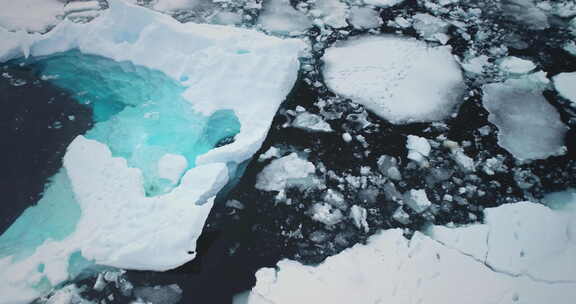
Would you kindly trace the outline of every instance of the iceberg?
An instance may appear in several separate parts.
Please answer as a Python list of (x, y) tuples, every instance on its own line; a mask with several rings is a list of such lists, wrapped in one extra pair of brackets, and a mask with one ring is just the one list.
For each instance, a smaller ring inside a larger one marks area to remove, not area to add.
[(318, 266), (306, 266), (294, 261), (286, 260), (280, 261), (275, 268), (262, 268), (256, 274), (257, 284), (244, 299), (244, 303), (256, 304), (307, 303), (312, 301), (316, 303), (479, 303), (570, 303), (576, 296), (576, 263), (574, 259), (576, 244), (574, 233), (576, 226), (576, 196), (572, 196), (561, 209), (554, 209), (538, 204), (527, 202), (508, 204), (486, 210), (486, 223), (454, 228), (433, 225), (426, 233), (416, 232), (410, 241), (405, 238), (401, 229), (384, 230), (371, 237), (367, 244), (359, 244), (327, 259)]
[(109, 8), (91, 22), (82, 24), (64, 20), (44, 35), (13, 32), (0, 27), (0, 40), (8, 42), (0, 44), (0, 61), (31, 65), (45, 79), (69, 91), (78, 101), (92, 108), (95, 127), (69, 144), (60, 172), (54, 176), (38, 204), (28, 209), (0, 238), (0, 303), (23, 303), (31, 301), (65, 280), (71, 279), (87, 268), (99, 266), (162, 271), (177, 267), (195, 258), (196, 242), (217, 194), (229, 182), (239, 165), (249, 159), (260, 148), (278, 107), (293, 86), (299, 67), (298, 55), (305, 45), (300, 41), (280, 39), (250, 30), (215, 25), (180, 23), (166, 15), (119, 0), (111, 0)]

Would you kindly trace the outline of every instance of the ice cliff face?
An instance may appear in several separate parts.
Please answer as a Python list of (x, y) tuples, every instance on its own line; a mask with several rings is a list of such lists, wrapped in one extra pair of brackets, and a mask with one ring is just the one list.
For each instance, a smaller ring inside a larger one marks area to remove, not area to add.
[[(28, 34), (0, 29), (0, 38), (8, 43), (0, 44), (0, 62), (27, 56), (37, 57), (75, 50), (83, 54), (96, 55), (159, 71), (178, 82), (182, 89), (180, 101), (193, 109), (195, 115), (181, 117), (181, 123), (195, 124), (200, 117), (213, 117), (223, 110), (229, 111), (237, 118), (239, 129), (232, 142), (201, 153), (192, 162), (184, 160), (172, 151), (163, 151), (152, 161), (154, 170), (159, 177), (174, 181), (173, 190), (153, 197), (144, 190), (147, 169), (122, 153), (121, 135), (114, 144), (109, 137), (113, 132), (126, 132), (124, 138), (134, 138), (158, 130), (154, 124), (147, 130), (145, 119), (160, 113), (128, 105), (133, 114), (114, 113), (111, 119), (107, 108), (100, 111), (93, 107), (97, 120), (107, 120), (108, 127), (98, 126), (86, 135), (77, 137), (68, 148), (62, 171), (52, 179), (59, 186), (50, 190), (49, 197), (25, 213), (0, 239), (0, 281), (5, 282), (0, 288), (0, 303), (14, 303), (30, 301), (55, 285), (73, 276), (89, 265), (94, 264), (132, 269), (168, 270), (195, 258), (195, 245), (216, 194), (229, 180), (229, 169), (248, 159), (259, 149), (278, 107), (294, 83), (299, 65), (298, 54), (302, 47), (300, 42), (275, 38), (253, 31), (219, 26), (179, 23), (167, 16), (117, 0), (109, 2), (111, 7), (90, 23), (80, 24), (64, 20), (46, 35)], [(29, 233), (30, 226), (47, 213), (33, 209), (52, 210), (57, 217), (50, 217), (41, 233)], [(130, 120), (127, 124), (113, 121), (121, 118)], [(79, 77), (87, 76), (85, 70)], [(160, 112), (168, 109), (156, 108)]]

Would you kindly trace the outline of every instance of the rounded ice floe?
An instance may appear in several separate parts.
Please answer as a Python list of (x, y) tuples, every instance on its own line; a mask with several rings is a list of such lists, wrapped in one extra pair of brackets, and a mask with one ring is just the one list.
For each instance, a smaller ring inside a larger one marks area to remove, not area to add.
[(324, 62), (323, 74), (327, 86), (334, 92), (361, 104), (383, 118), (395, 124), (440, 120), (446, 118), (460, 101), (464, 86), (461, 70), (451, 53), (451, 48), (444, 46), (432, 47), (421, 41), (415, 39), (390, 35), (383, 36), (366, 36), (350, 40), (328, 49), (322, 58)]
[(570, 73), (561, 73), (553, 77), (553, 82), (555, 88), (561, 96), (575, 103), (576, 103), (576, 72), (572, 72)]
[(513, 56), (509, 56), (502, 59), (499, 65), (502, 70), (509, 73), (520, 74), (524, 74), (532, 71), (537, 67), (532, 61)]
[(302, 33), (312, 26), (312, 20), (302, 12), (299, 11), (292, 7), (289, 0), (268, 0), (263, 3), (263, 9), (258, 18), (257, 23), (261, 25), (266, 30), (272, 33), (285, 35), (293, 33)]
[(508, 151), (518, 159), (523, 160), (543, 159), (553, 155), (565, 153), (564, 136), (568, 129), (562, 122), (558, 112), (542, 95), (544, 83), (534, 80), (538, 73), (528, 77), (508, 80), (502, 83), (491, 83), (483, 86), (483, 104), (489, 113), (488, 120), (498, 127), (498, 144)]

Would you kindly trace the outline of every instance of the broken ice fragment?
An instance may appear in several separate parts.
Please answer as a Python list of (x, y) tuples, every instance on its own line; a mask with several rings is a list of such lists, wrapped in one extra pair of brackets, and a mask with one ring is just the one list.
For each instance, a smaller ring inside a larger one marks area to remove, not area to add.
[(432, 204), (429, 200), (424, 189), (416, 190), (412, 189), (414, 190), (410, 190), (404, 194), (404, 203), (413, 210), (417, 213), (421, 213), (427, 210)]
[(569, 73), (561, 73), (553, 77), (553, 82), (555, 88), (561, 96), (569, 100), (574, 103), (576, 103), (576, 72)]
[(510, 79), (502, 83), (491, 83), (483, 86), (484, 95), (483, 102), (484, 106), (489, 112), (488, 120), (499, 128), (498, 143), (518, 159), (522, 160), (543, 159), (550, 156), (564, 153), (564, 136), (568, 129), (562, 122), (559, 114), (555, 108), (549, 104), (542, 94), (544, 85), (541, 81), (535, 80), (537, 75), (533, 74), (519, 79)]

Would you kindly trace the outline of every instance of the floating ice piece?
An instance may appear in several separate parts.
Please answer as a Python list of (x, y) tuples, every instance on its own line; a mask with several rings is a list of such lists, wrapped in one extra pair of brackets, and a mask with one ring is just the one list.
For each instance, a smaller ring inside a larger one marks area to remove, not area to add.
[(297, 115), (292, 124), (292, 126), (297, 128), (311, 131), (322, 132), (329, 132), (333, 131), (331, 127), (327, 122), (323, 120), (321, 116), (307, 112), (304, 112)]
[(555, 88), (561, 96), (575, 103), (576, 103), (576, 72), (572, 72), (570, 73), (561, 73), (553, 77), (553, 82)]
[[(178, 186), (169, 193), (147, 198), (142, 185), (142, 174), (139, 169), (128, 167), (125, 159), (112, 157), (109, 147), (99, 142), (79, 136), (68, 148), (61, 173), (53, 178), (61, 180), (60, 189), (52, 189), (64, 202), (51, 202), (69, 207), (66, 214), (59, 214), (58, 222), (49, 217), (25, 226), (33, 218), (18, 218), (23, 224), (12, 226), (23, 236), (20, 240), (3, 234), (0, 238), (10, 238), (23, 252), (6, 252), (6, 243), (0, 244), (0, 303), (30, 301), (64, 280), (72, 278), (91, 263), (123, 268), (161, 271), (174, 268), (194, 258), (196, 241), (211, 207), (213, 198), (228, 181), (228, 168), (247, 160), (260, 148), (277, 108), (291, 88), (297, 76), (299, 51), (304, 47), (302, 42), (271, 37), (255, 31), (221, 26), (179, 23), (168, 16), (117, 0), (109, 0), (110, 8), (90, 23), (78, 24), (65, 19), (46, 35), (31, 35), (9, 32), (0, 27), (0, 62), (25, 56), (43, 56), (75, 49), (85, 54), (97, 55), (161, 71), (187, 88), (183, 95), (199, 113), (209, 116), (224, 108), (234, 111), (242, 126), (232, 143), (211, 150), (197, 158), (195, 166), (184, 173)], [(38, 225), (48, 225), (42, 229), (34, 229)]]
[[(248, 304), (260, 304), (309, 303), (311, 298), (316, 303), (411, 303), (443, 303), (450, 304), (463, 303), (474, 304), (523, 302), (527, 304), (554, 303), (570, 303), (576, 296), (576, 262), (574, 258), (576, 219), (576, 209), (552, 211), (541, 205), (525, 202), (488, 209), (486, 224), (455, 228), (435, 227), (426, 235), (416, 231), (411, 240), (407, 240), (400, 229), (386, 230), (371, 237), (366, 245), (357, 245), (325, 260), (319, 266), (305, 266), (297, 262), (286, 260), (280, 261), (275, 268), (263, 268), (256, 273), (257, 283), (248, 296)], [(484, 263), (487, 255), (502, 265), (521, 265), (519, 274)], [(478, 293), (478, 286), (482, 286), (482, 292)]]
[(488, 84), (483, 86), (484, 95), (483, 102), (484, 106), (489, 112), (488, 120), (499, 128), (498, 143), (516, 157), (521, 160), (543, 159), (550, 156), (565, 153), (564, 136), (568, 129), (561, 121), (559, 113), (541, 94), (546, 84), (536, 79), (534, 74), (518, 79), (511, 79), (501, 83)]
[(393, 123), (405, 123), (419, 121), (430, 121), (441, 120), (448, 116), (459, 102), (464, 88), (461, 70), (447, 46), (430, 47), (424, 42), (409, 38), (389, 35), (383, 36), (367, 36), (356, 38), (326, 50), (323, 57), (324, 65), (323, 73), (326, 84), (334, 92), (363, 105), (376, 114)]
[(347, 4), (339, 0), (316, 0), (314, 3), (314, 8), (312, 12), (314, 16), (314, 14), (321, 17), (323, 24), (330, 26), (334, 28), (342, 28), (348, 26), (347, 20), (349, 12), (349, 9)]
[(426, 138), (421, 137), (412, 135), (408, 135), (407, 138), (406, 148), (408, 149), (408, 153), (407, 158), (419, 163), (423, 164), (431, 151), (431, 147), (429, 143)]
[(310, 208), (309, 212), (311, 215), (312, 219), (322, 223), (328, 226), (334, 225), (340, 222), (344, 219), (344, 216), (340, 210), (334, 207), (327, 203), (316, 203)]
[(264, 2), (263, 9), (258, 18), (257, 22), (266, 30), (272, 33), (287, 35), (293, 33), (302, 33), (312, 26), (312, 20), (302, 12), (299, 11), (292, 7), (289, 0), (269, 0)]
[(391, 7), (399, 4), (405, 1), (403, 0), (364, 0), (364, 3), (370, 5), (372, 5), (378, 7)]
[(350, 210), (350, 216), (352, 219), (355, 225), (358, 229), (362, 229), (365, 233), (369, 233), (369, 226), (367, 220), (367, 210), (364, 208), (357, 205), (353, 205)]
[(432, 204), (429, 200), (426, 193), (424, 189), (415, 190), (410, 190), (404, 194), (404, 203), (413, 210), (418, 213), (421, 213), (427, 210)]
[(356, 6), (350, 7), (350, 15), (349, 20), (353, 27), (359, 29), (363, 29), (376, 28), (380, 26), (381, 22), (380, 16), (377, 10), (376, 10), (371, 7), (366, 6), (362, 7)]
[(315, 172), (315, 165), (301, 158), (295, 153), (293, 153), (278, 159), (274, 160), (258, 174), (255, 187), (260, 190), (267, 191), (280, 191), (284, 189), (288, 186), (295, 186), (309, 181), (309, 177)]
[(509, 73), (519, 74), (523, 74), (528, 73), (534, 70), (536, 66), (532, 61), (513, 56), (509, 56), (502, 59), (499, 65), (502, 70)]

